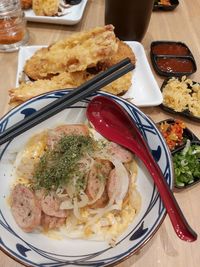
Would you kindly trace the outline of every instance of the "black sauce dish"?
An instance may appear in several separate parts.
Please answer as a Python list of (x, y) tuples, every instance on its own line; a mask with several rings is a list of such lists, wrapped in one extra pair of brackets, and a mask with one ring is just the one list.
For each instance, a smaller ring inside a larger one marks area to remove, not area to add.
[(171, 11), (175, 9), (179, 4), (179, 1), (177, 0), (170, 0), (170, 5), (166, 5), (162, 4), (159, 3), (159, 0), (155, 0), (154, 2), (153, 11)]
[[(170, 77), (166, 79), (165, 79), (161, 87), (161, 91), (163, 95), (163, 101), (160, 105), (160, 106), (163, 110), (167, 112), (175, 115), (179, 115), (184, 117), (188, 119), (196, 122), (200, 122), (200, 116), (196, 116), (192, 114), (188, 108), (182, 111), (177, 111), (174, 109), (170, 107), (165, 104), (165, 97), (163, 93), (163, 91), (165, 87), (170, 81), (172, 79), (178, 79), (179, 81), (183, 78), (179, 77)], [(192, 80), (193, 84), (200, 84), (198, 83)], [(191, 86), (188, 83), (188, 88), (190, 88), (192, 90)]]
[[(185, 126), (186, 127), (182, 129), (182, 142), (177, 143), (177, 145), (173, 147), (173, 149), (168, 146), (170, 150), (171, 152), (173, 165), (174, 167), (174, 178), (175, 176), (174, 185), (174, 190), (176, 191), (180, 191), (180, 190), (189, 188), (200, 182), (200, 175), (194, 176), (188, 183), (187, 178), (187, 174), (182, 173), (181, 170), (183, 167), (181, 166), (181, 162), (180, 158), (184, 157), (183, 156), (179, 154), (184, 150), (189, 149), (190, 146), (197, 145), (199, 146), (199, 151), (198, 155), (199, 155), (197, 163), (198, 164), (200, 165), (200, 141), (198, 137), (188, 128), (186, 126), (184, 122), (182, 122)], [(176, 120), (172, 118), (171, 118), (164, 120), (157, 123), (158, 128), (163, 136), (167, 144), (168, 145), (168, 143), (166, 137), (164, 136), (162, 131), (160, 127), (165, 123), (170, 126), (175, 124), (177, 121), (181, 122), (180, 120)], [(184, 176), (185, 181), (180, 183), (180, 175)], [(195, 170), (196, 169), (198, 168), (200, 173), (200, 167), (196, 166)], [(185, 165), (185, 169), (187, 169), (186, 165)], [(186, 160), (185, 164), (188, 162)], [(191, 158), (189, 158), (190, 162)], [(184, 165), (183, 160), (182, 163)], [(178, 170), (176, 169), (181, 168)], [(177, 163), (178, 160), (178, 165)]]
[(195, 60), (190, 50), (187, 46), (187, 45), (181, 42), (167, 41), (155, 41), (151, 43), (151, 45), (150, 54), (152, 63), (155, 70), (159, 75), (169, 77), (175, 76), (179, 77), (185, 75), (190, 75), (196, 72), (197, 68)]
[[(180, 141), (175, 144), (173, 148), (171, 148), (168, 146), (171, 152), (172, 153), (176, 151), (178, 149), (184, 146), (189, 138), (190, 141), (199, 141), (199, 138), (187, 127), (186, 126), (184, 122), (178, 119), (171, 118), (167, 118), (169, 119), (163, 120), (157, 123), (157, 125), (161, 133), (163, 134), (163, 132), (161, 128), (162, 125), (165, 124), (169, 126), (169, 127), (174, 125), (179, 122), (184, 124), (185, 127), (182, 128), (182, 139), (181, 143)], [(169, 128), (167, 131), (169, 132)], [(165, 137), (164, 134), (163, 136)], [(167, 143), (167, 140), (166, 141)]]

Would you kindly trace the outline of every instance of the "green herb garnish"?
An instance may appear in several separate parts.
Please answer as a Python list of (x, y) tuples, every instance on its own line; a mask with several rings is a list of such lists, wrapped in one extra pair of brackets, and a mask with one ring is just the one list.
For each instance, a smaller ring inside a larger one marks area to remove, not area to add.
[(35, 181), (35, 189), (44, 188), (47, 190), (55, 190), (60, 186), (69, 184), (73, 177), (76, 176), (78, 181), (77, 190), (79, 190), (84, 187), (84, 182), (80, 179), (84, 176), (79, 170), (79, 160), (84, 157), (85, 154), (92, 152), (95, 148), (95, 141), (89, 136), (85, 137), (85, 136), (72, 135), (70, 136), (64, 136), (55, 146), (52, 150), (47, 150), (41, 158), (35, 169), (33, 177)]
[(173, 156), (174, 169), (175, 175), (175, 184), (178, 186), (184, 186), (193, 182), (197, 179), (200, 179), (200, 146), (198, 145), (189, 145), (187, 149), (186, 150), (184, 149)]

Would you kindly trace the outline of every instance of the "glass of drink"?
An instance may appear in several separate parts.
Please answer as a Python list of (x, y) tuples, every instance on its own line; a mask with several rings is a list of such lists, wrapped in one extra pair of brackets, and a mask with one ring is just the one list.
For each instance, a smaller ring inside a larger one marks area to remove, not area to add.
[(20, 46), (25, 44), (28, 40), (28, 33), (26, 27), (26, 22), (25, 15), (22, 9), (21, 8), (20, 0), (1, 0), (0, 3), (0, 52), (9, 52), (17, 50)]
[(143, 38), (147, 30), (152, 12), (153, 8), (154, 0), (105, 0), (105, 24), (112, 24), (115, 28), (115, 32), (117, 37), (122, 40), (127, 40), (138, 41), (140, 42)]

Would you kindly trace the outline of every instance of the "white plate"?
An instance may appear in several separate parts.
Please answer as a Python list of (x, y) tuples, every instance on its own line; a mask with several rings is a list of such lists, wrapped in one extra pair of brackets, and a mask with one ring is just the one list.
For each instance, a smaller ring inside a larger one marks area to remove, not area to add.
[[(155, 106), (161, 104), (163, 99), (162, 94), (158, 85), (153, 75), (148, 62), (143, 46), (138, 42), (132, 41), (134, 42), (126, 42), (133, 50), (135, 54), (136, 58), (136, 67), (133, 71), (132, 85), (128, 91), (123, 96), (123, 98), (128, 99), (134, 104), (141, 107), (144, 106)], [(34, 54), (36, 50), (43, 46), (26, 46), (20, 48), (18, 60), (17, 81), (17, 86), (26, 61)]]
[[(120, 262), (142, 248), (158, 229), (165, 217), (166, 212), (160, 197), (151, 177), (144, 167), (144, 166), (137, 158), (138, 166), (137, 186), (142, 198), (142, 206), (140, 211), (135, 219), (118, 239), (115, 247), (110, 247), (107, 242), (95, 241), (90, 241), (78, 239), (70, 239), (54, 240), (43, 234), (36, 232), (28, 234), (22, 231), (16, 224), (12, 216), (8, 202), (8, 197), (10, 193), (10, 186), (15, 178), (12, 176), (14, 156), (34, 134), (48, 128), (54, 127), (60, 123), (83, 123), (86, 119), (85, 113), (87, 104), (90, 99), (88, 98), (79, 102), (32, 128), (26, 132), (0, 147), (0, 180), (1, 184), (0, 189), (0, 248), (16, 260), (27, 266), (42, 267), (46, 266), (51, 267), (71, 266), (99, 267), (112, 266)], [(160, 167), (171, 189), (173, 184), (173, 172), (171, 159), (171, 155), (161, 134), (154, 123), (137, 107), (121, 98), (105, 93), (101, 92), (100, 95), (110, 97), (125, 109), (129, 114), (132, 119), (137, 125), (147, 142), (155, 159)], [(0, 120), (0, 133), (19, 121), (53, 101), (68, 93), (67, 91), (58, 91), (51, 93), (42, 95), (29, 100), (13, 109)]]
[(66, 15), (58, 17), (58, 16), (53, 17), (47, 16), (36, 16), (32, 9), (26, 10), (25, 9), (25, 14), (27, 21), (39, 22), (48, 23), (58, 24), (73, 25), (78, 23), (81, 19), (86, 6), (88, 0), (82, 0), (80, 4), (71, 6), (68, 10), (68, 12)]

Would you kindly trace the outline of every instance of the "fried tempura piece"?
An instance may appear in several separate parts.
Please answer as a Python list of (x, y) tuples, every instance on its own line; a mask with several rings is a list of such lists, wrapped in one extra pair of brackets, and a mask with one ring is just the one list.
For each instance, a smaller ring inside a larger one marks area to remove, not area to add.
[(21, 5), (22, 9), (28, 9), (32, 7), (32, 0), (21, 0)]
[[(44, 79), (26, 83), (22, 83), (19, 87), (9, 90), (10, 104), (13, 105), (19, 104), (31, 98), (40, 94), (60, 89), (67, 89), (74, 88), (82, 84), (93, 77), (94, 77), (94, 74), (91, 74), (86, 71), (79, 72), (73, 72), (75, 73), (64, 72), (58, 75), (53, 77), (49, 80)], [(109, 92), (115, 94), (121, 94), (125, 92), (130, 88), (131, 84), (132, 73), (129, 73), (116, 80), (102, 89), (104, 91)]]
[(135, 55), (133, 51), (130, 46), (125, 43), (122, 41), (118, 40), (118, 48), (117, 53), (113, 54), (113, 56), (106, 60), (105, 59), (104, 66), (106, 69), (110, 67), (119, 62), (125, 58), (129, 57), (133, 65), (137, 64), (136, 63), (136, 60)]
[[(69, 88), (74, 88), (82, 84), (93, 77), (99, 72), (106, 69), (116, 63), (127, 57), (129, 57), (134, 65), (136, 61), (134, 53), (128, 45), (123, 42), (118, 40), (118, 50), (114, 55), (104, 62), (99, 63), (94, 69), (88, 69), (84, 71), (74, 72), (64, 72), (56, 76), (54, 76), (49, 80), (44, 79), (26, 83), (24, 82), (17, 88), (12, 89), (9, 91), (10, 99), (10, 104), (18, 104), (23, 102), (37, 95), (55, 90)], [(131, 85), (132, 76), (132, 72), (130, 72), (125, 75), (103, 88), (102, 90), (116, 95), (121, 95), (125, 93), (129, 89)]]
[(115, 95), (121, 95), (125, 94), (126, 91), (130, 88), (132, 84), (131, 79), (132, 81), (132, 73), (130, 72), (125, 75), (114, 81), (108, 85), (106, 87), (102, 88), (102, 91), (108, 92)]
[[(127, 44), (122, 41), (118, 40), (118, 48), (117, 53), (116, 53), (110, 58), (104, 62), (103, 63), (103, 68), (107, 69), (115, 64), (128, 57), (131, 61), (134, 66), (136, 64), (136, 60), (135, 55), (131, 48)], [(111, 93), (115, 95), (122, 95), (131, 87), (132, 81), (131, 83), (132, 77), (132, 72), (130, 72), (125, 75), (117, 80), (116, 80), (101, 90)]]
[(114, 32), (114, 27), (111, 25), (107, 25), (107, 26), (95, 28), (89, 31), (74, 34), (66, 39), (59, 41), (52, 45), (47, 48), (43, 48), (39, 50), (26, 62), (24, 70), (27, 75), (34, 80), (47, 78), (53, 75), (67, 71), (69, 72), (73, 72), (86, 70), (86, 68), (95, 66), (98, 62), (109, 58), (117, 51), (118, 47), (117, 41)]
[(33, 97), (43, 93), (48, 92), (59, 89), (69, 88), (73, 88), (87, 80), (86, 76), (87, 76), (86, 72), (76, 72), (72, 73), (64, 72), (56, 76), (54, 76), (49, 80), (46, 79), (34, 81), (33, 82), (21, 83), (19, 87), (12, 89), (9, 90), (10, 99), (10, 103), (15, 102), (23, 102)]
[(57, 14), (58, 12), (59, 4), (59, 0), (31, 0), (33, 1), (32, 6), (32, 8), (35, 14), (39, 16), (53, 16)]

